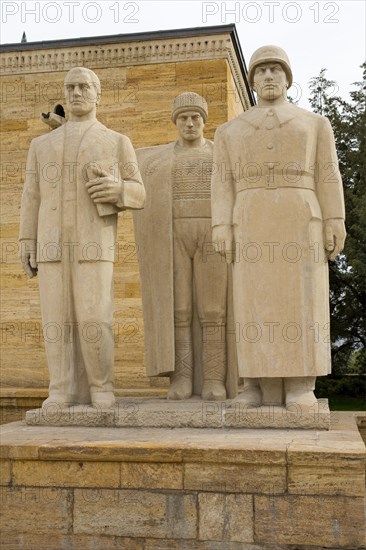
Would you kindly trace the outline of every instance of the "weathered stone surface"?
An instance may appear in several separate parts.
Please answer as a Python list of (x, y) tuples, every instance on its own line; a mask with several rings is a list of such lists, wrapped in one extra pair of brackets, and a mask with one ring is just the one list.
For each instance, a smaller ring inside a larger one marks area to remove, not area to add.
[(120, 463), (121, 477), (120, 486), (123, 488), (128, 488), (165, 489), (183, 489), (183, 466), (179, 464), (174, 464), (127, 462)]
[(221, 494), (199, 494), (198, 498), (199, 514), (199, 533), (198, 538), (201, 540), (207, 540), (249, 542), (253, 542), (253, 503), (251, 495)]
[(305, 542), (319, 546), (362, 547), (365, 543), (364, 499), (360, 498), (313, 496), (285, 495), (281, 496), (254, 496), (255, 526), (256, 542), (267, 543), (276, 542), (282, 544), (301, 544)]
[(185, 495), (177, 493), (164, 494), (159, 492), (140, 491), (134, 490), (108, 490), (76, 489), (75, 494), (74, 519), (74, 533), (96, 534), (137, 537), (172, 538), (180, 538), (185, 539), (196, 538), (197, 520), (196, 514), (197, 500), (194, 495)]
[(49, 535), (33, 533), (13, 533), (7, 532), (1, 537), (2, 547), (8, 550), (22, 549), (23, 550), (50, 550), (50, 547), (59, 550), (77, 550), (81, 549), (86, 550), (141, 550), (143, 542), (141, 539), (122, 538), (110, 536), (63, 534), (53, 533), (51, 539)]
[[(324, 547), (338, 549), (361, 548), (365, 527), (363, 494), (359, 495), (364, 474), (365, 448), (352, 413), (338, 413), (331, 430), (326, 431), (235, 429), (162, 429), (59, 427), (56, 434), (54, 427), (28, 426), (20, 422), (3, 426), (0, 432), (4, 461), (11, 462), (12, 482), (24, 484), (16, 487), (3, 487), (2, 502), (4, 522), (9, 528), (2, 536), (10, 548), (43, 549), (51, 533), (57, 549), (82, 548), (112, 549), (116, 548), (162, 550), (293, 550), (316, 550)], [(111, 489), (105, 485), (119, 482), (123, 489)], [(323, 474), (318, 485), (314, 470)], [(6, 475), (3, 480), (9, 480), (9, 468), (5, 466)], [(249, 521), (254, 512), (254, 529)], [(39, 517), (44, 522), (39, 530)], [(346, 483), (347, 471), (351, 482)], [(254, 498), (254, 507), (248, 505)]]
[(2, 533), (7, 532), (16, 532), (20, 533), (24, 532), (46, 534), (51, 535), (55, 533), (68, 533), (72, 526), (72, 491), (58, 488), (42, 487), (1, 487), (1, 513), (0, 528)]
[(318, 460), (316, 465), (301, 465), (295, 466), (290, 464), (288, 468), (288, 492), (292, 494), (327, 495), (334, 495), (357, 496), (362, 497), (365, 493), (365, 474), (361, 460), (357, 464), (350, 460), (345, 468), (337, 468), (326, 462), (327, 466), (322, 466)]
[(63, 487), (114, 487), (118, 488), (120, 483), (120, 471), (119, 464), (115, 462), (104, 462), (101, 469), (100, 464), (91, 462), (59, 461), (24, 461), (18, 460), (13, 462), (13, 485), (20, 485), (48, 486)]
[(194, 463), (185, 465), (184, 488), (189, 490), (230, 492), (239, 493), (267, 493), (272, 494), (285, 492), (286, 488), (286, 470), (284, 466), (278, 465), (273, 466), (266, 464), (255, 463), (251, 464), (210, 464)]
[(0, 485), (7, 485), (10, 483), (11, 477), (11, 465), (10, 461), (6, 460), (1, 460), (0, 463)]
[(330, 425), (330, 413), (327, 399), (318, 399), (318, 405), (312, 411), (302, 414), (280, 407), (263, 406), (256, 408), (249, 408), (237, 400), (230, 400), (219, 402), (205, 402), (195, 397), (184, 401), (168, 401), (163, 398), (118, 398), (115, 409), (106, 410), (99, 407), (87, 405), (82, 405), (65, 408), (58, 406), (28, 411), (26, 415), (26, 421), (28, 425), (37, 426), (88, 426), (99, 427), (104, 426), (131, 427), (176, 428), (272, 428), (311, 429), (328, 430)]

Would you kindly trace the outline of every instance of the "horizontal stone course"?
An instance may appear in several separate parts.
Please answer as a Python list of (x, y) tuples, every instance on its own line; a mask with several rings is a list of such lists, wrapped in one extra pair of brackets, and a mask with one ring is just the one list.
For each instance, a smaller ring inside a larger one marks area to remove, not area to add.
[(120, 467), (118, 463), (114, 462), (103, 462), (102, 468), (98, 462), (91, 462), (59, 461), (55, 462), (49, 461), (24, 461), (18, 460), (13, 462), (12, 484), (17, 485), (23, 485), (63, 487), (120, 487)]
[(326, 462), (326, 467), (318, 463), (315, 465), (303, 465), (295, 466), (289, 465), (288, 470), (288, 493), (293, 494), (307, 494), (357, 496), (362, 497), (365, 492), (365, 473), (360, 465), (358, 467), (351, 463), (342, 468), (336, 468)]
[(174, 494), (134, 490), (107, 490), (103, 489), (97, 490), (88, 489), (84, 490), (76, 489), (75, 494), (74, 515), (74, 533), (103, 534), (121, 536), (190, 539), (196, 537), (197, 519), (196, 515), (197, 505), (197, 499), (195, 495)]
[(300, 544), (304, 543), (327, 547), (362, 548), (365, 544), (365, 518), (364, 499), (360, 498), (334, 497), (324, 497), (323, 495), (307, 496), (292, 495), (272, 496), (259, 495), (254, 497), (255, 523), (256, 542), (267, 543), (275, 542), (283, 544)]
[(73, 548), (141, 550), (286, 550), (361, 549), (364, 544), (365, 526), (364, 507), (365, 447), (357, 428), (355, 416), (350, 413), (337, 413), (337, 421), (330, 431), (210, 429), (143, 429), (27, 426), (22, 421), (1, 427), (2, 473), (1, 503), (2, 519), (2, 548), (43, 550), (51, 538), (56, 550)]
[(188, 490), (241, 493), (270, 493), (268, 494), (283, 493), (286, 491), (286, 469), (283, 465), (271, 466), (267, 464), (210, 464), (194, 463), (185, 465), (184, 488)]
[(0, 530), (3, 538), (7, 532), (18, 532), (47, 534), (60, 533), (68, 533), (72, 527), (72, 490), (68, 489), (54, 488), (20, 487), (1, 487), (1, 497)]
[(273, 406), (250, 407), (245, 405), (238, 399), (228, 400), (220, 402), (205, 402), (195, 396), (188, 400), (182, 401), (172, 401), (162, 398), (127, 398), (117, 399), (115, 408), (109, 409), (104, 409), (90, 405), (80, 405), (69, 407), (61, 407), (55, 404), (50, 404), (45, 408), (28, 411), (26, 415), (26, 424), (33, 426), (74, 426), (97, 427), (105, 426), (112, 427), (177, 428), (210, 428), (223, 429), (234, 428), (241, 429), (245, 428), (258, 429), (266, 428), (287, 429), (307, 429), (328, 430), (330, 425), (330, 413), (327, 399), (319, 399), (316, 405), (309, 410), (301, 411), (298, 407), (295, 412), (284, 407)]

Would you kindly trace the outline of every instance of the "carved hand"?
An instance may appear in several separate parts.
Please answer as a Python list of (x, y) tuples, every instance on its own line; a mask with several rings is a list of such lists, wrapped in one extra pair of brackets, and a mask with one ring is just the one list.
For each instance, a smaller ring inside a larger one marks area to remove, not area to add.
[(88, 181), (86, 184), (87, 189), (94, 203), (108, 203), (117, 204), (121, 199), (123, 187), (123, 181), (102, 170), (99, 173), (99, 177)]
[(329, 260), (334, 261), (337, 256), (343, 249), (346, 236), (345, 224), (343, 219), (329, 219), (324, 222), (324, 237), (325, 249)]
[(231, 225), (218, 225), (213, 228), (212, 234), (212, 238), (213, 242), (217, 247), (220, 254), (225, 257), (227, 263), (231, 263), (234, 259), (233, 240), (233, 231)]
[(24, 272), (31, 278), (36, 276), (38, 271), (36, 259), (36, 241), (32, 239), (25, 239), (20, 242), (20, 258)]

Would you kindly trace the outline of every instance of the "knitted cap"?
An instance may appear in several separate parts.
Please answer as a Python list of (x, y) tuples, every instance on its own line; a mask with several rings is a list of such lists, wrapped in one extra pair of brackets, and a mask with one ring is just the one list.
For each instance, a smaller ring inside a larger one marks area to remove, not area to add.
[(177, 116), (181, 113), (185, 111), (190, 110), (196, 111), (200, 113), (205, 123), (208, 115), (208, 108), (206, 100), (202, 97), (196, 93), (192, 92), (185, 92), (174, 98), (172, 105), (172, 120), (175, 124)]

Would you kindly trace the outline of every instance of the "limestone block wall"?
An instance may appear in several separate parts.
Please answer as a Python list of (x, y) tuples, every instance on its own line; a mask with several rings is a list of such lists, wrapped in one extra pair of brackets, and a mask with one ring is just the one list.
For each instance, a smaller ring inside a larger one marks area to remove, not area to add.
[[(36, 399), (43, 398), (48, 384), (48, 373), (44, 348), (44, 336), (40, 313), (37, 278), (30, 280), (22, 273), (18, 258), (18, 237), (20, 204), (27, 152), (32, 138), (51, 131), (40, 119), (40, 113), (52, 110), (57, 103), (63, 104), (63, 80), (70, 67), (83, 64), (96, 71), (102, 83), (102, 100), (98, 110), (98, 119), (111, 129), (128, 135), (135, 147), (162, 144), (176, 139), (176, 130), (170, 119), (171, 100), (182, 91), (191, 90), (206, 97), (209, 107), (209, 115), (205, 135), (212, 140), (217, 126), (240, 113), (250, 105), (236, 59), (230, 37), (225, 36), (226, 49), (205, 45), (199, 56), (178, 55), (175, 61), (168, 54), (147, 56), (145, 51), (151, 43), (139, 43), (139, 53), (134, 56), (111, 59), (104, 45), (95, 46), (93, 52), (83, 45), (57, 49), (34, 48), (23, 52), (0, 52), (1, 76), (1, 107), (2, 111), (0, 185), (1, 195), (1, 287), (2, 291), (1, 340), (2, 347), (0, 379), (7, 405), (12, 406), (21, 396)], [(138, 266), (131, 213), (120, 214), (117, 247), (117, 261), (115, 267), (115, 317), (116, 388), (142, 390), (154, 386), (165, 386), (165, 381), (149, 381), (145, 375), (143, 341), (143, 324)], [(126, 52), (128, 48), (124, 46), (112, 51)]]
[(331, 431), (273, 430), (152, 429), (129, 430), (118, 428), (57, 427), (58, 440), (55, 440), (54, 427), (27, 427), (27, 432), (17, 423), (3, 427), (0, 467), (2, 514), (0, 521), (3, 547), (48, 550), (51, 542), (56, 549), (196, 550), (353, 550), (365, 548), (365, 449), (352, 413), (333, 413)]

